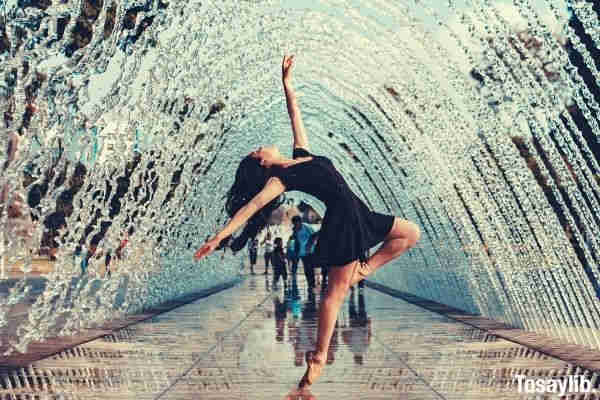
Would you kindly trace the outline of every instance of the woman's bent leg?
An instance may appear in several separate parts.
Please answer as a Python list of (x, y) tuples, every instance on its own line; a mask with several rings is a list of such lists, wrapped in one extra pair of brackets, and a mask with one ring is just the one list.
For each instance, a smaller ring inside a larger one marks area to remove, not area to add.
[[(367, 276), (390, 261), (396, 258), (415, 245), (418, 241), (420, 237), (420, 228), (413, 222), (396, 217), (390, 231), (386, 237), (382, 246), (367, 260), (368, 266)], [(366, 277), (360, 274), (356, 273), (350, 284), (353, 285)]]

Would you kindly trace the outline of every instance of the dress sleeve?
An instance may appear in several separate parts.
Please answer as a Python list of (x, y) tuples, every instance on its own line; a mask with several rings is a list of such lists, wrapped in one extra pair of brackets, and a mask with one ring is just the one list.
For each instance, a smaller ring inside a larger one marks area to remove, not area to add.
[(309, 157), (313, 155), (306, 149), (300, 147), (296, 147), (293, 151), (293, 158), (295, 159), (301, 157)]

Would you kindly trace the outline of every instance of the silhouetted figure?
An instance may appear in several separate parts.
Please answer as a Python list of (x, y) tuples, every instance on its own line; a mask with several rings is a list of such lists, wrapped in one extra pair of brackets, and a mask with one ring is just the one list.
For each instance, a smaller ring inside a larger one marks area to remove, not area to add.
[(293, 234), (288, 239), (286, 255), (290, 263), (291, 269), (291, 274), (294, 278), (296, 276), (299, 259), (297, 254), (296, 245), (296, 241)]
[(268, 274), (269, 261), (270, 262), (271, 261), (271, 257), (273, 249), (273, 243), (271, 235), (270, 231), (269, 233), (268, 231), (262, 243), (264, 247), (264, 254), (265, 268), (264, 275)]
[(285, 290), (287, 290), (287, 273), (285, 253), (284, 252), (282, 238), (278, 237), (275, 240), (275, 247), (272, 253), (271, 258), (272, 263), (274, 272), (273, 279), (273, 288), (276, 289), (278, 282), (279, 278), (281, 277), (283, 281)]
[(307, 282), (309, 292), (315, 287), (315, 281), (314, 272), (310, 250), (308, 243), (311, 237), (314, 233), (314, 231), (310, 226), (303, 224), (300, 216), (297, 215), (292, 218), (293, 230), (293, 235), (295, 242), (295, 255), (302, 261), (304, 272)]
[(258, 239), (256, 238), (252, 238), (248, 243), (248, 251), (250, 264), (251, 274), (255, 274), (254, 268), (256, 264), (257, 260), (258, 246)]

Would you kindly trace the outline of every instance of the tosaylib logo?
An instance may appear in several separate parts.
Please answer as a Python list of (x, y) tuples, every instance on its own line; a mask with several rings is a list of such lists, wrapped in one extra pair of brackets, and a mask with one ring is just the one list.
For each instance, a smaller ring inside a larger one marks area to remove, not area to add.
[(568, 393), (594, 393), (598, 391), (594, 387), (593, 389), (591, 380), (582, 375), (569, 375), (553, 378), (536, 378), (528, 377), (525, 375), (514, 375), (518, 383), (518, 393), (554, 393), (562, 396)]

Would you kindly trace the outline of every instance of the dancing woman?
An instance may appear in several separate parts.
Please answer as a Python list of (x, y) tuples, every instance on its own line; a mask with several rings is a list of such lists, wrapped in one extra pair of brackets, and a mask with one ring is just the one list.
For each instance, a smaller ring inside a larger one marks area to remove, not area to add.
[[(317, 349), (306, 354), (307, 370), (299, 384), (301, 388), (312, 384), (320, 375), (325, 364), (329, 345), (339, 310), (350, 287), (415, 245), (420, 238), (420, 229), (415, 223), (400, 218), (371, 211), (351, 190), (330, 159), (324, 156), (310, 153), (308, 141), (291, 81), (294, 56), (285, 56), (282, 65), (282, 77), (294, 139), (293, 159), (285, 158), (275, 146), (261, 147), (247, 155), (240, 163), (236, 172), (235, 182), (227, 194), (226, 210), (231, 219), (221, 231), (203, 245), (195, 254), (195, 259), (200, 259), (218, 248), (220, 243), (247, 222), (243, 232), (229, 245), (234, 251), (238, 251), (265, 226), (270, 213), (280, 205), (279, 196), (286, 191), (300, 190), (321, 200), (327, 207), (313, 259), (318, 265), (329, 266), (329, 283), (328, 290), (320, 305), (318, 325)], [(371, 256), (367, 256), (368, 249), (382, 242), (382, 246)]]

